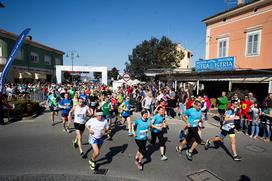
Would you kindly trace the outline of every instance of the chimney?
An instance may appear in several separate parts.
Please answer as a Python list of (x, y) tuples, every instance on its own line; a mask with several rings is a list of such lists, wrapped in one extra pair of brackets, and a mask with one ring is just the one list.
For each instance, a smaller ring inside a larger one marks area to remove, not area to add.
[(239, 6), (245, 4), (245, 0), (237, 0), (237, 5)]

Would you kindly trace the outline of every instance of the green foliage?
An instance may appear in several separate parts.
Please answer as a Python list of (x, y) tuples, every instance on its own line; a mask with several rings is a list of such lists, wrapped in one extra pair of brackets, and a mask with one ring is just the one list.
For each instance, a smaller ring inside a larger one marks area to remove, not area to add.
[(114, 80), (117, 80), (117, 78), (119, 74), (119, 70), (115, 67), (112, 68), (112, 69), (108, 71), (108, 77), (109, 79), (114, 78)]
[(131, 55), (129, 55), (129, 60), (125, 63), (126, 69), (125, 67), (125, 72), (127, 72), (131, 75), (141, 80), (145, 80), (146, 76), (145, 78), (144, 72), (149, 69), (172, 68), (178, 67), (178, 60), (182, 59), (184, 57), (184, 53), (183, 52), (179, 52), (176, 48), (177, 45), (174, 43), (168, 38), (164, 36), (159, 40), (153, 37), (149, 40), (145, 40), (134, 48)]

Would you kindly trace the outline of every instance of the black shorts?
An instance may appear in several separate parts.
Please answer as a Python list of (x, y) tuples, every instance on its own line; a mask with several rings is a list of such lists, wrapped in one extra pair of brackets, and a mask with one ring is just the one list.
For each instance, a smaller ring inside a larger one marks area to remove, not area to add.
[(219, 137), (223, 139), (228, 135), (231, 137), (235, 136), (235, 129), (233, 128), (227, 131), (228, 130), (225, 130), (221, 129), (221, 133), (220, 133)]
[(83, 132), (85, 129), (85, 124), (74, 123), (74, 128), (77, 130), (79, 130)]
[(62, 111), (62, 115), (61, 113), (62, 117), (63, 117), (67, 118), (69, 114), (70, 113), (63, 113)]
[(146, 144), (147, 140), (139, 140), (135, 139), (135, 141), (138, 147), (138, 151), (144, 156), (146, 156)]
[(110, 111), (112, 115), (114, 115), (112, 114), (118, 115), (118, 109), (114, 109)]
[(187, 144), (188, 143), (194, 138), (197, 143), (200, 144), (201, 144), (202, 141), (198, 133), (198, 127), (189, 127), (188, 129), (188, 133), (186, 137)]
[(163, 133), (161, 132), (156, 133), (152, 131), (151, 134), (151, 144), (155, 144), (156, 142), (156, 138), (158, 138), (160, 146), (164, 146), (165, 145), (163, 135)]
[(218, 112), (220, 115), (224, 115), (226, 111), (225, 109), (218, 109)]
[(50, 106), (50, 108), (49, 106), (50, 112), (58, 112), (58, 108), (54, 106)]

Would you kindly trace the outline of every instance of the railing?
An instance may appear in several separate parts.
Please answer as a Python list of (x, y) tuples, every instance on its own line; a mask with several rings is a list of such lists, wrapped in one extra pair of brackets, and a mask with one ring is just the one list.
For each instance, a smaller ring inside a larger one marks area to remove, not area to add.
[(5, 57), (0, 57), (0, 63), (1, 65), (5, 65), (7, 60)]

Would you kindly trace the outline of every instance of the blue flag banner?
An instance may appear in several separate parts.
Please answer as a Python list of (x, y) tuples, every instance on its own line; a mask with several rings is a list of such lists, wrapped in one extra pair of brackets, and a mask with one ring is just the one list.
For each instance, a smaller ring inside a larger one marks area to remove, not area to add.
[(195, 64), (195, 71), (198, 72), (216, 71), (225, 71), (234, 70), (235, 68), (235, 59), (232, 55), (232, 57), (228, 57), (212, 59), (196, 61)]
[(21, 33), (16, 42), (8, 58), (5, 66), (2, 72), (0, 80), (0, 94), (4, 93), (3, 92), (3, 90), (5, 82), (7, 76), (11, 66), (19, 49), (20, 49), (23, 44), (23, 43), (30, 31), (30, 28), (29, 28), (27, 29), (26, 29)]

